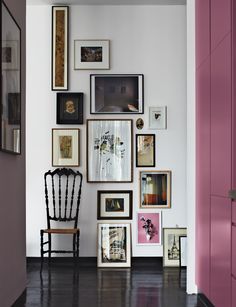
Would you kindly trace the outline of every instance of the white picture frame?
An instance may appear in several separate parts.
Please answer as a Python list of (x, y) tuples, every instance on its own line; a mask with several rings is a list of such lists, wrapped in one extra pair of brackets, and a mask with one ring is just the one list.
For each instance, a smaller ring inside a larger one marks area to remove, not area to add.
[(165, 106), (162, 106), (158, 107), (149, 107), (149, 129), (156, 129), (160, 130), (167, 129), (167, 107)]

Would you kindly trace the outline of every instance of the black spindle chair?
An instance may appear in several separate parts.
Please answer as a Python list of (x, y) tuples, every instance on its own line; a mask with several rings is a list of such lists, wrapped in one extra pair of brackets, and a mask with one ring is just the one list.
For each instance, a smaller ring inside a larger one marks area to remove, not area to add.
[[(58, 168), (53, 171), (49, 171), (44, 174), (45, 190), (46, 211), (47, 215), (47, 229), (40, 229), (41, 241), (41, 260), (43, 260), (44, 254), (47, 253), (50, 260), (52, 253), (72, 253), (74, 257), (79, 257), (79, 245), (80, 229), (77, 227), (81, 194), (82, 182), (83, 177), (79, 171), (75, 171), (69, 168)], [(52, 234), (72, 235), (72, 250), (52, 250)], [(48, 241), (44, 242), (44, 233), (48, 234)], [(48, 249), (44, 250), (44, 245), (48, 245)], [(65, 228), (66, 223), (69, 223), (69, 227)], [(54, 227), (51, 225), (55, 223)], [(59, 225), (64, 227), (58, 227)]]

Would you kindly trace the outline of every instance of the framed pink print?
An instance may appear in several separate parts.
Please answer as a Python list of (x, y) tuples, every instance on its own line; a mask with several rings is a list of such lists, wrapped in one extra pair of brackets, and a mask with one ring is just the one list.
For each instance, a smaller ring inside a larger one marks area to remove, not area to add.
[(138, 236), (138, 240), (137, 244), (152, 245), (161, 245), (161, 212), (157, 212), (145, 213), (139, 212), (137, 218)]

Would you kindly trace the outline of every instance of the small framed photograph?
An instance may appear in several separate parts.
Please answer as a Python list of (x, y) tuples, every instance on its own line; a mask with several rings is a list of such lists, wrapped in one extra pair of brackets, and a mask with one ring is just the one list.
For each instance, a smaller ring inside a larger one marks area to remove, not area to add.
[(52, 166), (79, 166), (79, 136), (80, 130), (78, 129), (52, 129)]
[(112, 220), (117, 219), (132, 219), (133, 204), (132, 203), (133, 197), (133, 192), (130, 190), (126, 191), (124, 190), (120, 191), (118, 190), (114, 191), (110, 190), (103, 191), (98, 191), (97, 194), (98, 207), (96, 208), (98, 209), (97, 214), (97, 219), (100, 220), (104, 220), (108, 219)]
[(141, 74), (109, 74), (105, 75), (101, 74), (99, 75), (90, 75), (90, 93), (91, 106), (90, 113), (93, 114), (144, 114), (144, 99), (143, 90), (144, 76)]
[(141, 192), (140, 198), (141, 202), (140, 207), (143, 208), (170, 208), (171, 204), (171, 171), (140, 171), (140, 194)]
[(167, 108), (166, 106), (163, 106), (159, 107), (149, 107), (149, 128), (152, 129), (166, 129), (167, 127)]
[(75, 40), (74, 43), (74, 68), (75, 70), (82, 69), (109, 69), (110, 62), (109, 57), (109, 40)]
[(131, 230), (130, 224), (117, 223), (100, 224), (99, 222), (98, 227), (98, 252), (97, 263), (98, 267), (131, 267)]
[(15, 40), (3, 40), (2, 43), (2, 70), (19, 70), (20, 65), (19, 64), (20, 59), (19, 54), (20, 54), (19, 45), (19, 41)]
[(139, 212), (137, 218), (138, 218), (137, 222), (138, 228), (138, 239), (137, 244), (142, 245), (161, 245), (161, 230), (162, 232), (161, 224), (162, 220), (161, 219), (161, 212), (157, 212), (143, 213)]
[(20, 125), (21, 119), (21, 100), (20, 93), (8, 93), (8, 124), (11, 125)]
[(155, 167), (155, 134), (136, 134), (136, 167)]
[(179, 237), (188, 235), (187, 234), (187, 229), (185, 228), (164, 228), (163, 230), (164, 244), (163, 265), (164, 266), (174, 267), (178, 267), (180, 264), (180, 252)]
[(187, 267), (187, 236), (179, 236), (179, 240), (180, 254), (180, 267)]
[(57, 124), (83, 124), (83, 93), (57, 93)]

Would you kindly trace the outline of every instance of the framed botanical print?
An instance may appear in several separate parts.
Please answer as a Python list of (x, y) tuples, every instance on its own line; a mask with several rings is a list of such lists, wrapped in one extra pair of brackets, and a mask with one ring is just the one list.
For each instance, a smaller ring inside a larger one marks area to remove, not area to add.
[(155, 165), (155, 134), (136, 134), (136, 167), (154, 167)]
[(161, 235), (162, 230), (161, 225), (162, 222), (161, 217), (161, 212), (150, 212), (148, 213), (138, 212), (137, 218), (137, 222), (138, 232), (137, 230), (138, 236), (137, 240), (138, 238), (137, 244), (142, 245), (159, 245), (161, 244), (161, 240), (162, 234)]
[(83, 124), (83, 93), (72, 93), (68, 92), (70, 93), (57, 93), (57, 124)]
[(166, 106), (163, 106), (159, 107), (149, 107), (149, 128), (152, 129), (166, 129), (167, 127), (167, 108)]
[(131, 119), (89, 119), (87, 122), (87, 182), (132, 182), (133, 178), (133, 146), (132, 139), (133, 123)]

